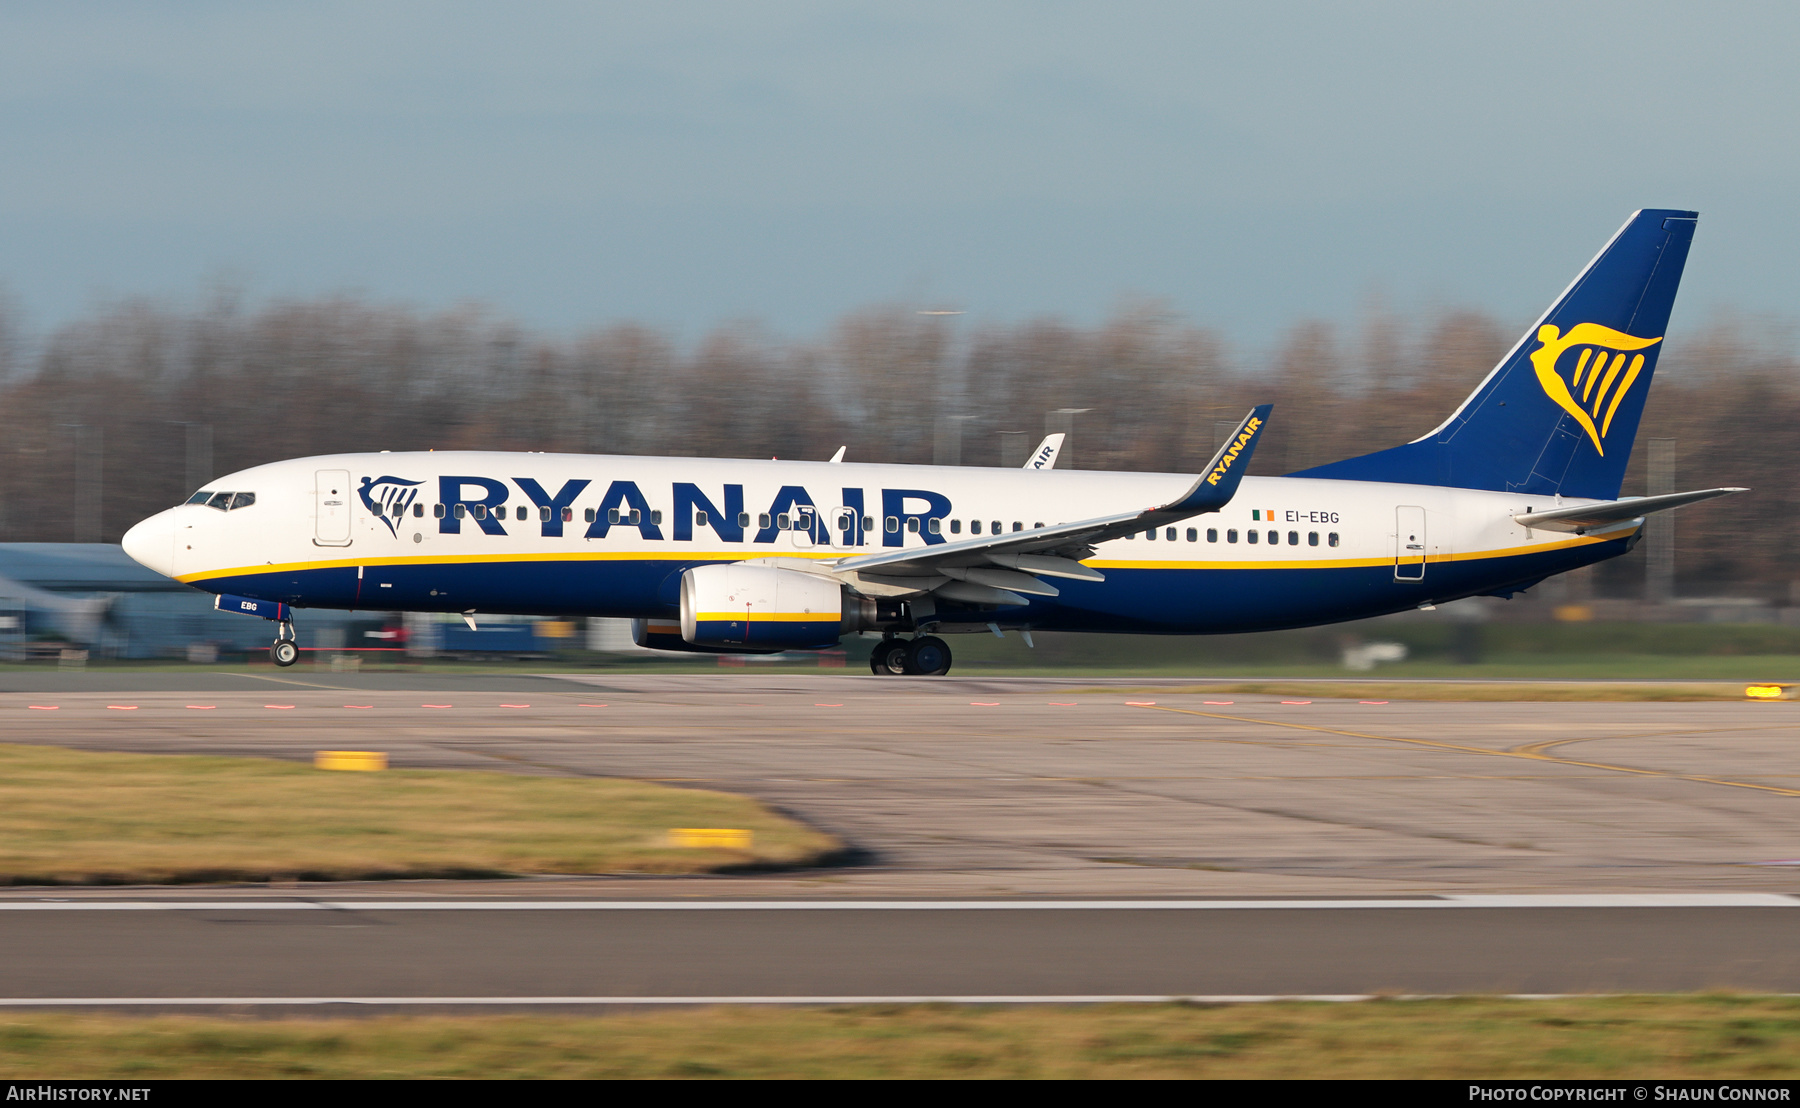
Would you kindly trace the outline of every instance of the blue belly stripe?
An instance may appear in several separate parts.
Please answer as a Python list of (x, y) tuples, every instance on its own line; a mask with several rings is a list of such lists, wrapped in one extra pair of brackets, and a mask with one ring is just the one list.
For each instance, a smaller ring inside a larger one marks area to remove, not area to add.
[[(1317, 568), (1168, 569), (1108, 568), (1105, 583), (1058, 580), (1059, 598), (1033, 598), (1028, 606), (1003, 612), (1007, 624), (1025, 623), (1042, 630), (1150, 633), (1228, 633), (1310, 626), (1369, 617), (1523, 584), (1621, 555), (1635, 545), (1635, 537), (1497, 558), (1429, 562), (1422, 582), (1395, 582), (1391, 565)], [(191, 582), (198, 589), (290, 604), (294, 607), (378, 611), (396, 610), (678, 619), (679, 583), (684, 570), (703, 564), (657, 559), (454, 563), (366, 566), (360, 579), (354, 566), (229, 575)], [(967, 611), (960, 617), (975, 623), (995, 618), (994, 613)], [(957, 623), (959, 611), (940, 602), (939, 617)]]

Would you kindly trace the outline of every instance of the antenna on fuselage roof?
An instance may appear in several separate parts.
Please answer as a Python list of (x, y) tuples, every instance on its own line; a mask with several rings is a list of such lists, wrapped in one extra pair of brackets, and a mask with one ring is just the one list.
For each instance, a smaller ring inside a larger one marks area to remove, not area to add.
[(840, 446), (828, 461), (831, 463), (841, 463), (845, 456), (847, 450), (847, 446)]

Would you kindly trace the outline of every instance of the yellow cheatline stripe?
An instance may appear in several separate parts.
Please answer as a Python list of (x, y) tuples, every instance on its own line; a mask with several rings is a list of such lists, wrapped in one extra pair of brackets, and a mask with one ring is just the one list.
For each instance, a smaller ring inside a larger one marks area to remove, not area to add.
[(838, 613), (785, 613), (763, 612), (702, 612), (695, 615), (696, 622), (815, 622), (837, 624), (841, 618)]
[(1551, 743), (1543, 743), (1507, 750), (1497, 750), (1432, 740), (1373, 734), (1290, 722), (1269, 720), (1161, 706), (1141, 705), (1148, 709), (1217, 719), (1347, 736), (1377, 741), (1399, 743), (1483, 756), (1523, 759), (1632, 775), (1655, 777), (1769, 792), (1786, 796), (1800, 796), (1800, 789), (1790, 789), (1705, 776), (1556, 757), (1542, 752)]
[[(1377, 567), (1396, 564), (1393, 556), (1348, 559), (1266, 560), (1217, 561), (1090, 559), (1081, 563), (1096, 568), (1191, 569), (1315, 569)], [(1450, 562), (1480, 561), (1539, 553), (1616, 540), (1626, 534), (1622, 532), (1599, 537), (1578, 536), (1563, 540), (1502, 549), (1429, 555), (1425, 560), (1429, 565)]]
[[(774, 557), (832, 560), (880, 551), (860, 547), (856, 550), (813, 550), (769, 549), (749, 551), (717, 551), (683, 550), (623, 552), (529, 552), (427, 556), (386, 556), (369, 559), (350, 558), (245, 566), (176, 575), (175, 580), (198, 585), (212, 578), (286, 573), (339, 568), (372, 569), (443, 565), (549, 562), (648, 561), (690, 561), (727, 562)], [(1394, 564), (1391, 556), (1373, 558), (1284, 560), (1193, 560), (1089, 559), (1081, 563), (1095, 568), (1200, 569), (1316, 569), (1373, 567)], [(1579, 536), (1557, 541), (1501, 549), (1431, 555), (1427, 563), (1485, 560), (1552, 551), (1619, 539), (1623, 532), (1602, 536)], [(919, 547), (920, 554), (929, 553), (929, 548)]]

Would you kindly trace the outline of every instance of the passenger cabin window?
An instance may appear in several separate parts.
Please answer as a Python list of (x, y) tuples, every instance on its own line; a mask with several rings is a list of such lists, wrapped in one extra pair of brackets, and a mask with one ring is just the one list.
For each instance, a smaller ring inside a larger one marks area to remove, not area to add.
[(640, 525), (641, 519), (641, 511), (637, 509), (632, 509), (629, 513), (627, 520), (628, 524), (634, 526)]
[(862, 519), (862, 530), (866, 532), (874, 529), (874, 517), (864, 516)]
[(907, 528), (910, 533), (918, 533), (920, 529), (918, 517), (914, 516), (907, 519)]
[(591, 507), (584, 509), (584, 521), (591, 524), (596, 521), (597, 509)]
[(1339, 534), (1334, 532), (1328, 534), (1327, 539), (1329, 546), (1334, 548), (1339, 546)]
[(1198, 539), (1198, 533), (1196, 528), (1186, 528), (1186, 540), (1189, 542), (1196, 542)]
[(454, 504), (454, 517), (460, 520), (466, 517), (467, 512), (466, 505), (460, 503)]
[(607, 510), (607, 521), (609, 525), (617, 525), (620, 521), (620, 510), (616, 508)]
[[(528, 518), (528, 510), (526, 506), (520, 504), (515, 511), (515, 520), (523, 521)], [(548, 508), (542, 509), (544, 519), (548, 520)]]
[[(1173, 527), (1168, 527), (1165, 532), (1165, 539), (1168, 541), (1175, 541), (1177, 538), (1177, 529)], [(1190, 529), (1190, 541), (1192, 541), (1192, 533)]]
[(991, 529), (991, 533), (997, 535), (1003, 533), (1003, 522), (997, 520), (992, 522)]
[(433, 507), (434, 518), (441, 519), (445, 517), (446, 511), (445, 505), (441, 503), (436, 503)]
[(978, 520), (972, 520), (970, 523), (970, 533), (973, 535), (980, 535), (982, 532), (982, 523)]
[(1280, 540), (1279, 532), (1272, 530), (1268, 532), (1268, 540), (1271, 545), (1279, 544)]
[(1288, 534), (1288, 541), (1289, 545), (1299, 545), (1300, 540), (1298, 532), (1294, 531), (1290, 531)]
[(771, 516), (767, 513), (760, 513), (758, 517), (758, 528), (765, 530), (771, 526)]
[(1148, 541), (1155, 541), (1157, 534), (1156, 529), (1152, 528), (1144, 533), (1144, 538)]
[(486, 504), (477, 504), (473, 506), (474, 518), (478, 520), (482, 520), (487, 518), (488, 511)]
[(1316, 548), (1319, 544), (1319, 534), (1316, 532), (1308, 532), (1308, 545)]
[(1206, 530), (1206, 540), (1210, 543), (1214, 543), (1218, 542), (1218, 530), (1210, 528)]
[(695, 526), (703, 527), (708, 525), (708, 513), (702, 510), (695, 511)]
[(885, 529), (887, 533), (898, 533), (900, 529), (899, 517), (889, 516), (885, 518)]
[(1260, 532), (1254, 529), (1247, 531), (1246, 536), (1249, 543), (1254, 544), (1259, 542)]
[[(662, 522), (662, 512), (659, 510), (652, 510), (650, 513), (650, 521), (652, 525), (660, 526)], [(635, 511), (633, 523), (637, 522), (636, 517), (637, 513)]]
[(1239, 534), (1237, 530), (1233, 529), (1228, 529), (1226, 533), (1228, 543), (1237, 543), (1239, 538)]
[(738, 515), (738, 527), (743, 528), (747, 528), (750, 523), (750, 515), (746, 512), (740, 512)]
[(783, 513), (776, 516), (776, 525), (779, 530), (791, 530), (791, 518), (787, 513)]
[(424, 505), (421, 503), (415, 503), (412, 507), (412, 513), (415, 518), (422, 518), (424, 514)]
[(1013, 532), (1019, 532), (1024, 529), (1021, 521), (1014, 521), (1012, 528)]
[(941, 533), (941, 519), (933, 518), (928, 521), (927, 531), (932, 534), (937, 534)]
[(1041, 529), (1046, 525), (1040, 521), (1038, 522), (1034, 522), (1033, 527), (1035, 529)]
[(563, 507), (561, 514), (562, 522), (572, 522), (573, 518), (574, 512), (572, 507)]
[(953, 534), (960, 534), (962, 530), (962, 522), (959, 520), (952, 520), (950, 524), (950, 532)]

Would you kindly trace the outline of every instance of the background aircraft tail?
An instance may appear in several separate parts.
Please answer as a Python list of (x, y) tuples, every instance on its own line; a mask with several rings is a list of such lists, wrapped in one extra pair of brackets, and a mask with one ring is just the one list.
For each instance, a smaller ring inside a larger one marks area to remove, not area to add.
[(1447, 421), (1412, 443), (1291, 474), (1303, 477), (1440, 485), (1476, 489), (1611, 499), (1618, 495), (1698, 217), (1693, 211), (1646, 209), (1635, 213)]

